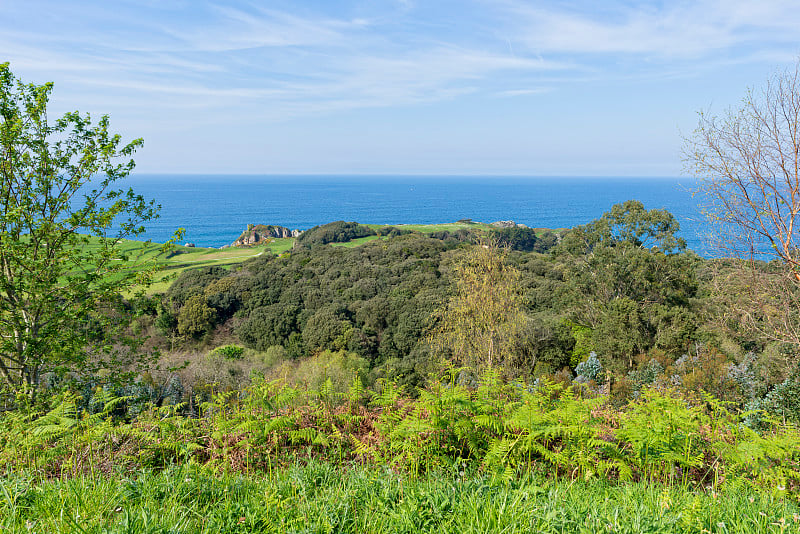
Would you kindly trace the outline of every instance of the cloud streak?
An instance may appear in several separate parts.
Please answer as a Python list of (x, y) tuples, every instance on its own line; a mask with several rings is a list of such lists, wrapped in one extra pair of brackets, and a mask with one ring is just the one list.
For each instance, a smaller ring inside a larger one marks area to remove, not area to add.
[(767, 47), (797, 42), (797, 29), (800, 24), (800, 14), (795, 3), (782, 0), (764, 0), (757, 2), (742, 0), (703, 0), (695, 2), (668, 2), (663, 4), (637, 3), (631, 4), (597, 3), (605, 9), (591, 12), (552, 8), (538, 3), (509, 2), (505, 4), (507, 13), (514, 22), (518, 39), (527, 46), (543, 53), (570, 54), (621, 54), (650, 55), (661, 59), (673, 58), (680, 59), (705, 56), (735, 47), (759, 43)]

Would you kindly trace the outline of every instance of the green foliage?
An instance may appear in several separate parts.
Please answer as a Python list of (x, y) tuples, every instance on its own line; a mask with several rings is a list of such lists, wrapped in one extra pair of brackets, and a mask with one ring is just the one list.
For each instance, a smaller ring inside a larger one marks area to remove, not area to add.
[(24, 477), (11, 477), (0, 480), (0, 527), (10, 532), (103, 532), (148, 534), (229, 532), (242, 533), (332, 532), (365, 534), (431, 532), (472, 534), (494, 532), (511, 534), (575, 532), (581, 534), (600, 532), (675, 533), (698, 532), (764, 533), (795, 532), (800, 524), (798, 504), (744, 488), (718, 492), (694, 492), (643, 483), (617, 485), (601, 481), (554, 480), (534, 474), (522, 476), (508, 484), (498, 484), (475, 470), (440, 470), (418, 479), (400, 475), (389, 469), (355, 465), (344, 469), (326, 462), (296, 462), (274, 471), (270, 477), (244, 477), (235, 473), (217, 475), (192, 465), (156, 472), (137, 471), (124, 476), (84, 478), (33, 485)]
[(338, 351), (327, 350), (317, 355), (299, 362), (295, 373), (296, 379), (305, 382), (310, 388), (315, 389), (321, 388), (326, 382), (330, 381), (329, 388), (337, 393), (343, 394), (352, 384), (355, 378), (362, 382), (368, 379), (368, 362), (354, 353), (350, 353), (342, 350)]
[(384, 226), (379, 228), (375, 231), (378, 236), (385, 237), (395, 237), (413, 232), (411, 230), (400, 228), (393, 226)]
[(296, 240), (296, 245), (310, 247), (330, 243), (340, 243), (363, 237), (375, 235), (377, 233), (367, 226), (359, 224), (355, 222), (336, 221), (323, 225), (314, 227), (302, 233)]
[(302, 334), (304, 346), (312, 352), (326, 349), (341, 350), (346, 349), (348, 345), (347, 335), (352, 328), (351, 323), (329, 308), (323, 308), (310, 317), (303, 328)]
[(575, 342), (571, 355), (570, 362), (574, 367), (588, 358), (590, 354), (594, 352), (591, 348), (592, 336), (592, 329), (587, 326), (575, 324), (567, 321), (567, 324), (570, 328), (571, 334)]
[(283, 258), (256, 258), (246, 265), (243, 271), (229, 276), (237, 281), (234, 290), (237, 303), (235, 333), (245, 346), (262, 351), (280, 344), (296, 359), (321, 350), (344, 350), (357, 353), (376, 366), (390, 361), (410, 371), (408, 380), (417, 381), (421, 371), (414, 368), (414, 353), (429, 326), (429, 317), (446, 297), (448, 287), (440, 269), (450, 259), (444, 254), (448, 248), (439, 241), (417, 234), (368, 243), (352, 249), (324, 247), (302, 248)]
[(177, 330), (180, 335), (197, 338), (203, 335), (215, 324), (216, 318), (216, 314), (214, 310), (207, 305), (206, 298), (200, 293), (189, 298), (181, 309), (177, 319)]
[[(685, 243), (675, 235), (679, 228), (677, 221), (664, 210), (645, 210), (640, 202), (628, 201), (614, 206), (599, 219), (589, 224), (572, 229), (555, 249), (555, 254), (564, 264), (565, 285), (561, 288), (574, 323), (591, 328), (590, 347), (609, 360), (603, 363), (619, 372), (632, 368), (634, 356), (655, 346), (674, 351), (680, 351), (692, 341), (699, 320), (689, 306), (699, 290), (695, 267), (700, 259), (685, 250)], [(577, 347), (585, 346), (582, 338)]]
[[(149, 323), (169, 337), (170, 349), (184, 342), (190, 350), (194, 342), (176, 339), (177, 317), (188, 300), (201, 294), (215, 317), (216, 329), (198, 328), (210, 346), (231, 343), (231, 334), (249, 350), (262, 353), (249, 368), (208, 360), (209, 372), (182, 373), (188, 390), (196, 377), (230, 387), (245, 383), (252, 372), (292, 374), (302, 360), (325, 351), (354, 353), (368, 362), (370, 377), (384, 376), (407, 386), (413, 395), (443, 358), (479, 366), (499, 356), (507, 376), (544, 377), (570, 382), (573, 369), (595, 351), (610, 382), (603, 387), (613, 392), (615, 404), (622, 404), (646, 386), (674, 387), (691, 396), (707, 391), (742, 408), (745, 403), (761, 403), (765, 395), (788, 377), (798, 353), (736, 331), (737, 321), (718, 287), (733, 278), (721, 276), (715, 266), (684, 250), (675, 233), (677, 226), (662, 210), (645, 211), (639, 202), (616, 205), (598, 221), (569, 231), (548, 257), (532, 252), (504, 251), (502, 271), (512, 282), (496, 275), (477, 277), (480, 262), (466, 263), (471, 243), (492, 230), (484, 225), (442, 225), (441, 231), (464, 231), (464, 243), (447, 234), (445, 242), (417, 233), (389, 236), (349, 249), (299, 247), (283, 257), (257, 256), (237, 270), (205, 269), (180, 276), (153, 318), (142, 317), (137, 332), (146, 333)], [(750, 350), (754, 359), (741, 373), (733, 369)], [(264, 357), (267, 351), (283, 350), (280, 357)], [(229, 379), (220, 376), (227, 371), (238, 373)]]
[(685, 250), (686, 245), (683, 239), (676, 236), (680, 226), (676, 219), (666, 210), (646, 210), (640, 201), (628, 200), (621, 204), (616, 204), (599, 219), (583, 226), (576, 227), (566, 234), (559, 248), (574, 253), (581, 251), (588, 253), (597, 248), (605, 248), (619, 246), (627, 246), (643, 249), (654, 248), (663, 253), (668, 254)]
[(241, 359), (246, 349), (237, 345), (226, 345), (215, 348), (214, 351), (212, 351), (226, 358), (231, 359)]
[(510, 228), (497, 229), (494, 233), (497, 240), (500, 245), (509, 247), (511, 250), (525, 251), (529, 252), (537, 249), (538, 238), (534, 229), (519, 227), (514, 227)]
[(505, 263), (505, 251), (493, 243), (473, 247), (465, 254), (455, 270), (456, 292), (447, 305), (438, 314), (438, 325), (430, 337), (430, 343), (435, 355), (444, 358), (451, 358), (457, 363), (479, 369), (491, 368), (498, 365), (512, 371), (521, 364), (514, 358), (519, 352), (517, 348), (525, 321), (518, 284), (520, 272)]
[(766, 395), (761, 406), (764, 410), (773, 415), (792, 422), (796, 424), (800, 424), (800, 372), (796, 372), (792, 377), (788, 378), (779, 384)]
[[(181, 383), (169, 384), (161, 406), (152, 405), (133, 419), (124, 418), (124, 407), (132, 398), (116, 396), (101, 388), (93, 391), (95, 410), (74, 393), (54, 397), (49, 405), (5, 414), (0, 420), (0, 467), (43, 477), (74, 477), (89, 473), (168, 467), (177, 463), (217, 472), (272, 473), (277, 466), (300, 459), (319, 458), (342, 465), (356, 460), (373, 463), (417, 476), (439, 470), (483, 469), (496, 482), (511, 484), (518, 476), (540, 469), (554, 477), (619, 480), (647, 480), (664, 484), (740, 488), (743, 484), (762, 491), (793, 495), (800, 491), (800, 459), (796, 445), (800, 436), (796, 427), (768, 418), (758, 433), (742, 424), (747, 414), (737, 415), (711, 395), (703, 395), (698, 403), (646, 388), (637, 402), (620, 409), (611, 407), (604, 396), (586, 396), (587, 389), (539, 379), (532, 387), (521, 382), (505, 383), (496, 369), (477, 375), (468, 369), (450, 368), (411, 398), (400, 385), (380, 378), (373, 393), (363, 386), (364, 361), (345, 353), (322, 353), (313, 366), (298, 369), (297, 382), (258, 379), (242, 391), (213, 391), (209, 399), (195, 406), (174, 402)], [(196, 409), (197, 417), (183, 415)]]
[(222, 267), (212, 266), (183, 271), (170, 286), (166, 294), (166, 299), (170, 304), (173, 310), (179, 311), (190, 298), (199, 295), (204, 295), (206, 292), (206, 288), (219, 281), (231, 273)]
[(654, 358), (649, 360), (638, 368), (630, 372), (628, 376), (633, 383), (636, 390), (639, 391), (642, 387), (651, 385), (663, 374), (665, 370), (661, 363)]
[(588, 356), (587, 359), (578, 364), (575, 369), (576, 375), (575, 381), (581, 383), (586, 383), (593, 381), (601, 385), (605, 380), (603, 367), (596, 353), (592, 351)]
[(93, 125), (89, 116), (73, 111), (54, 121), (48, 121), (47, 108), (53, 84), (26, 84), (16, 79), (6, 62), (0, 65), (0, 196), (3, 200), (0, 217), (0, 377), (11, 388), (34, 397), (44, 373), (79, 369), (88, 363), (90, 353), (101, 354), (119, 329), (103, 310), (117, 304), (119, 294), (149, 281), (156, 264), (129, 254), (123, 239), (144, 232), (142, 224), (157, 217), (158, 206), (131, 191), (116, 187), (133, 169), (132, 153), (143, 144), (140, 138), (124, 145), (120, 136), (110, 132), (107, 115)]
[(652, 390), (647, 390), (640, 401), (634, 403), (631, 409), (623, 418), (616, 436), (630, 444), (637, 466), (646, 477), (670, 478), (674, 476), (676, 467), (686, 474), (689, 469), (701, 467), (704, 459), (704, 439), (701, 433), (703, 421), (699, 408), (689, 406), (684, 400), (657, 393)]

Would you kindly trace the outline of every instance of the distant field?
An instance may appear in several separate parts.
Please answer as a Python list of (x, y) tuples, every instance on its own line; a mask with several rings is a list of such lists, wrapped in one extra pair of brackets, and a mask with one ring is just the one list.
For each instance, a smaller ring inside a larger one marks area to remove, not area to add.
[(229, 266), (238, 264), (250, 258), (259, 256), (267, 252), (275, 254), (279, 254), (290, 250), (294, 244), (294, 238), (279, 238), (266, 245), (222, 249), (178, 246), (169, 254), (159, 254), (157, 259), (165, 261), (166, 266), (149, 288), (148, 293), (164, 292), (175, 277), (183, 271), (189, 269), (216, 265), (221, 266)]
[[(187, 269), (211, 266), (231, 266), (265, 253), (279, 254), (292, 250), (295, 238), (278, 238), (265, 245), (220, 249), (212, 248), (175, 246), (171, 252), (165, 253), (161, 251), (162, 244), (153, 243), (145, 245), (142, 241), (126, 240), (122, 243), (121, 251), (132, 256), (141, 254), (139, 258), (143, 260), (156, 259), (165, 264), (165, 269), (158, 274), (148, 290), (150, 294), (165, 291), (178, 274)], [(425, 224), (365, 224), (374, 230), (389, 226), (426, 233), (447, 231), (452, 232), (462, 229), (481, 230), (489, 230), (497, 228), (485, 223), (460, 223)], [(332, 246), (345, 247), (355, 247), (377, 239), (382, 239), (378, 236), (369, 236), (342, 243), (331, 243)], [(540, 234), (548, 229), (535, 228), (536, 232)]]

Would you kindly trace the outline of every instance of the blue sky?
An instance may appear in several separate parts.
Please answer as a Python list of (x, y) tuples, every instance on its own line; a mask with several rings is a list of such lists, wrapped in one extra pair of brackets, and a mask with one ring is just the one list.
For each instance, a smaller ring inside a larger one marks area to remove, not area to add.
[(113, 128), (127, 137), (144, 137), (146, 146), (136, 155), (138, 172), (233, 173), (360, 173), (668, 176), (682, 174), (681, 137), (692, 134), (699, 109), (719, 113), (741, 102), (747, 88), (760, 86), (773, 71), (791, 66), (800, 52), (800, 4), (793, 0), (716, 0), (645, 2), (616, 0), (565, 2), (455, 0), (207, 2), (202, 0), (72, 1), (0, 1), (0, 56), (23, 81), (55, 81), (50, 116), (69, 110), (110, 115)]

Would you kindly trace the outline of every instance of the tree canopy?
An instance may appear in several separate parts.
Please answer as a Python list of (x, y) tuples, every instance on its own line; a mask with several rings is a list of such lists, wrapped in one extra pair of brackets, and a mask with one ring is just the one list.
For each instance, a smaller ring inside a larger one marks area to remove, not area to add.
[(119, 292), (145, 280), (150, 272), (148, 265), (132, 265), (122, 239), (142, 233), (143, 223), (157, 217), (158, 206), (131, 191), (116, 187), (135, 167), (131, 155), (144, 144), (140, 138), (124, 143), (119, 135), (110, 132), (107, 115), (93, 124), (89, 116), (72, 111), (52, 122), (46, 115), (53, 83), (38, 85), (19, 81), (6, 63), (0, 65), (0, 374), (6, 384), (33, 396), (44, 372), (73, 367), (108, 347), (102, 315), (96, 312), (118, 297)]

